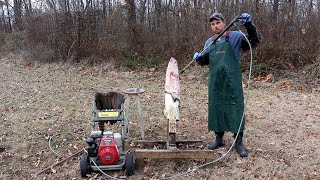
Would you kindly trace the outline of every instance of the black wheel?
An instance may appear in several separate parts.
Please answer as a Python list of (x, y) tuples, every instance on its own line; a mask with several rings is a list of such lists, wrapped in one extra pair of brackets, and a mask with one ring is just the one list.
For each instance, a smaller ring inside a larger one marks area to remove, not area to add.
[(82, 178), (84, 178), (88, 175), (86, 174), (90, 174), (90, 171), (89, 160), (87, 156), (88, 155), (83, 155), (80, 160), (80, 169)]
[(131, 176), (134, 175), (135, 168), (134, 159), (132, 154), (126, 154), (125, 157), (125, 164), (126, 174), (127, 176)]

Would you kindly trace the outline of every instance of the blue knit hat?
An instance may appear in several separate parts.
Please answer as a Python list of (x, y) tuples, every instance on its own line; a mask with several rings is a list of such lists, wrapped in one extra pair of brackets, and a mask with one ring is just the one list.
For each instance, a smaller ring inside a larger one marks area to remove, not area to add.
[(209, 21), (211, 22), (215, 19), (216, 20), (220, 20), (224, 21), (224, 18), (222, 14), (220, 13), (213, 13), (210, 17)]

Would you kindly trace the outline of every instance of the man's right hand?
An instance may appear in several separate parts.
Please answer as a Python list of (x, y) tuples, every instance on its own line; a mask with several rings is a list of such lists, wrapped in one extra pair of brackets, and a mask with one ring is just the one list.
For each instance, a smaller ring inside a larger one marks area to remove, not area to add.
[(201, 53), (197, 52), (196, 52), (193, 57), (193, 60), (197, 61), (202, 57)]

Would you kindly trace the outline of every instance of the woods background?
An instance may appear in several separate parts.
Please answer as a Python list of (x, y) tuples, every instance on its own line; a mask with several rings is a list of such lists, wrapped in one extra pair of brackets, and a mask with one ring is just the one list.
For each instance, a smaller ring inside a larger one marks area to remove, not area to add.
[[(188, 63), (191, 59), (194, 52), (202, 50), (205, 40), (212, 35), (208, 21), (208, 17), (214, 12), (222, 12), (228, 22), (243, 12), (249, 12), (252, 16), (254, 22), (258, 28), (262, 38), (261, 44), (254, 52), (255, 66), (260, 69), (260, 73), (275, 70), (295, 70), (316, 62), (319, 51), (320, 40), (319, 36), (320, 26), (320, 0), (207, 0), (80, 0), (39, 0), (35, 1), (27, 0), (0, 0), (1, 13), (0, 18), (0, 52), (6, 52), (10, 51), (23, 52), (27, 60), (36, 60), (45, 62), (70, 61), (77, 63), (82, 62), (94, 63), (107, 62), (122, 67), (136, 68), (141, 67), (153, 67), (162, 63), (166, 64), (168, 59), (172, 56), (178, 59), (179, 63)], [(249, 58), (243, 58), (245, 67)]]

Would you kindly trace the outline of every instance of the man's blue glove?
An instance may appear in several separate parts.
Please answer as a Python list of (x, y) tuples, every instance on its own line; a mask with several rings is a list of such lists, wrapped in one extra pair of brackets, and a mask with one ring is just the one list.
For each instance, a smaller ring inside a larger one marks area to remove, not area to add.
[(242, 25), (246, 24), (247, 22), (251, 22), (251, 15), (248, 13), (242, 13), (240, 16), (240, 18), (238, 22)]
[(193, 57), (193, 60), (198, 61), (201, 57), (202, 56), (201, 53), (197, 52), (196, 52)]

